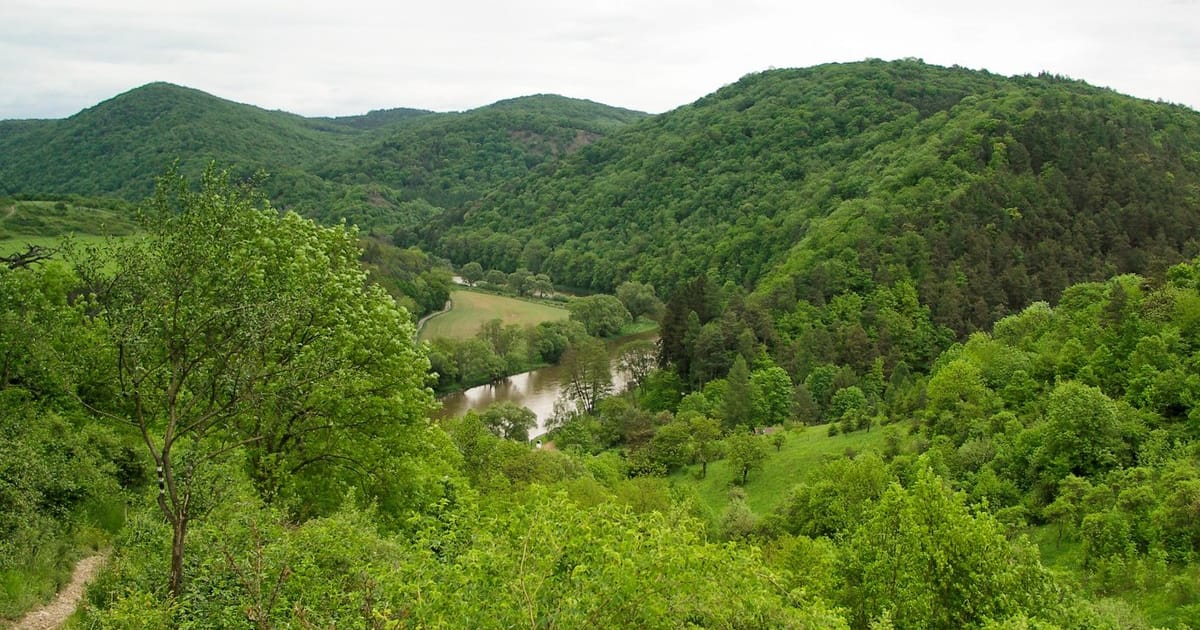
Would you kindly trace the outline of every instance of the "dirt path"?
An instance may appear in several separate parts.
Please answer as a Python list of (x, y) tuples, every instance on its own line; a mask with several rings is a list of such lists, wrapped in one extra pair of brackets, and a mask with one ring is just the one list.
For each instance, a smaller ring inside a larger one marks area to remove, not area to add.
[(433, 312), (420, 319), (417, 324), (416, 331), (417, 336), (419, 339), (420, 333), (427, 321), (436, 316), (449, 312), (453, 307), (453, 302), (448, 299), (444, 306), (443, 310)]
[(29, 613), (14, 626), (12, 630), (47, 630), (59, 628), (74, 611), (83, 595), (86, 586), (95, 576), (107, 557), (107, 553), (99, 553), (83, 559), (77, 563), (70, 583), (61, 590), (54, 601), (39, 609)]

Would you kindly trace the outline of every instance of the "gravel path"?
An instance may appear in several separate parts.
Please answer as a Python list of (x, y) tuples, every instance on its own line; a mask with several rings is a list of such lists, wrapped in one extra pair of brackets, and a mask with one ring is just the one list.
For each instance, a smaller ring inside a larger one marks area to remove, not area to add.
[(422, 329), (427, 321), (436, 316), (449, 312), (453, 307), (453, 302), (448, 299), (444, 306), (443, 310), (433, 312), (420, 319), (417, 323), (416, 328), (416, 332), (418, 339)]
[(14, 626), (13, 630), (48, 630), (59, 628), (74, 611), (83, 595), (86, 586), (95, 576), (107, 558), (104, 552), (79, 560), (74, 570), (70, 583), (61, 590), (54, 601), (39, 609), (29, 613)]

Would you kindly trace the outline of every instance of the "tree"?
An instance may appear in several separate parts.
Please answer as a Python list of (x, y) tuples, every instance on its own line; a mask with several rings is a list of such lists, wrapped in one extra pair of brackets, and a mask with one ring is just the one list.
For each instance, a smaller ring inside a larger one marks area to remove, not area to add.
[(766, 458), (767, 453), (761, 440), (755, 435), (742, 431), (737, 431), (727, 439), (728, 455), (730, 466), (741, 478), (740, 483), (744, 485), (748, 480), (748, 475), (751, 470), (761, 467)]
[(1049, 573), (1039, 564), (1037, 550), (1025, 542), (1011, 542), (1006, 539), (1003, 526), (987, 513), (972, 515), (960, 497), (948, 491), (933, 473), (924, 468), (910, 490), (894, 484), (867, 515), (867, 520), (850, 537), (846, 549), (842, 603), (855, 614), (854, 627), (866, 627), (867, 622), (889, 610), (897, 627), (972, 628), (989, 619), (1004, 619), (1017, 614), (1053, 615), (1058, 604)]
[(506, 401), (489, 406), (480, 415), (482, 422), (490, 431), (499, 437), (523, 443), (529, 441), (529, 430), (537, 426), (537, 417), (531, 410), (511, 402)]
[(687, 464), (691, 458), (692, 452), (694, 447), (691, 429), (688, 422), (677, 420), (657, 428), (648, 446), (650, 458), (668, 472), (673, 471)]
[(753, 397), (749, 371), (744, 358), (738, 354), (728, 375), (728, 390), (723, 398), (721, 405), (721, 415), (725, 428), (732, 428), (740, 425), (747, 426), (754, 426), (754, 417)]
[(540, 273), (533, 276), (528, 282), (529, 292), (537, 296), (544, 297), (549, 297), (554, 295), (554, 287), (552, 282), (550, 276), (544, 273)]
[(720, 424), (714, 419), (701, 415), (697, 415), (688, 420), (694, 447), (694, 455), (701, 465), (701, 477), (705, 478), (707, 474), (707, 466), (709, 462), (719, 458), (721, 451), (721, 431)]
[(566, 377), (566, 394), (577, 403), (584, 412), (589, 413), (593, 412), (598, 401), (610, 393), (612, 388), (611, 370), (608, 355), (603, 344), (598, 340), (589, 337), (585, 337), (575, 341), (569, 349), (564, 353), (562, 363), (564, 373)]
[(408, 425), (423, 423), (434, 402), (425, 384), (429, 361), (412, 343), (414, 331), (408, 315), (378, 287), (366, 288), (355, 234), (340, 227), (323, 228), (292, 213), (280, 216), (252, 188), (231, 185), (227, 173), (209, 167), (199, 191), (190, 190), (185, 179), (170, 171), (144, 208), (144, 237), (113, 245), (108, 255), (95, 251), (71, 255), (94, 300), (94, 331), (111, 362), (113, 397), (88, 403), (98, 413), (121, 424), (133, 424), (159, 473), (158, 506), (173, 530), (168, 590), (177, 597), (181, 592), (187, 527), (205, 499), (205, 479), (213, 462), (252, 447), (264, 466), (285, 466), (290, 473), (324, 465), (366, 468), (353, 451)]
[(851, 386), (837, 391), (830, 404), (829, 413), (831, 420), (844, 422), (843, 431), (847, 432), (857, 429), (863, 418), (868, 414), (868, 402), (862, 390), (856, 386)]
[(484, 271), (479, 262), (471, 261), (461, 267), (459, 274), (469, 285), (473, 286), (484, 277)]
[(663, 310), (663, 302), (656, 296), (653, 285), (630, 281), (626, 281), (616, 288), (616, 296), (629, 312), (632, 318), (636, 319), (644, 315), (653, 318), (657, 317)]
[(609, 337), (617, 334), (623, 326), (631, 321), (630, 314), (616, 297), (609, 295), (595, 295), (586, 297), (572, 299), (566, 304), (572, 320), (580, 322), (585, 328), (588, 334), (597, 337)]
[(618, 369), (629, 374), (630, 379), (635, 386), (640, 386), (657, 366), (657, 346), (651, 341), (642, 339), (630, 342), (621, 347), (618, 356)]
[(1122, 439), (1115, 404), (1098, 389), (1072, 381), (1067, 381), (1056, 386), (1049, 396), (1047, 415), (1050, 427), (1043, 450), (1046, 460), (1044, 464), (1055, 479), (1063, 478), (1070, 474), (1085, 477), (1101, 474), (1121, 463), (1128, 448)]
[(499, 289), (506, 285), (509, 277), (504, 272), (496, 269), (489, 269), (484, 275), (486, 282), (494, 288)]
[(751, 388), (754, 395), (753, 400), (755, 415), (760, 423), (769, 426), (778, 425), (788, 420), (792, 405), (792, 397), (793, 389), (791, 380), (786, 371), (778, 367), (771, 367), (765, 369), (755, 370), (750, 376)]
[(526, 269), (521, 268), (508, 275), (507, 281), (512, 290), (519, 296), (523, 296), (531, 292), (532, 286), (530, 283), (534, 275)]

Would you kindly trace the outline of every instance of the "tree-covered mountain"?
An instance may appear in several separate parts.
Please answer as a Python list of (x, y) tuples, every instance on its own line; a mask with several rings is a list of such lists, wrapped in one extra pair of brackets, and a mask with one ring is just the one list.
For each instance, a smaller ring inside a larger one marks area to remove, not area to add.
[(183, 171), (198, 173), (210, 160), (235, 165), (249, 173), (260, 168), (273, 172), (304, 167), (350, 141), (357, 134), (354, 128), (332, 122), (317, 121), (282, 112), (274, 112), (217, 98), (201, 91), (165, 83), (153, 83), (126, 92), (62, 120), (29, 121), (0, 128), (0, 188), (9, 193), (111, 195), (132, 199), (144, 198), (153, 188), (154, 178), (178, 158)]
[(604, 136), (644, 117), (642, 113), (554, 95), (537, 95), (503, 101), (467, 112), (423, 117), (361, 147), (355, 148), (316, 169), (317, 174), (329, 180), (344, 183), (379, 183), (398, 190), (408, 199), (422, 198), (440, 207), (456, 207), (501, 184), (523, 176), (538, 165), (574, 152)]
[(277, 205), (331, 222), (343, 219), (364, 227), (394, 227), (419, 223), (442, 207), (476, 199), (501, 182), (520, 177), (539, 164), (572, 151), (645, 115), (588, 101), (545, 95), (513, 99), (461, 113), (439, 113), (403, 108), (373, 111), (363, 115), (328, 118), (307, 118), (223, 100), (200, 91), (164, 83), (152, 83), (117, 96), (63, 120), (1, 121), (0, 131), (0, 194), (55, 194), (112, 195), (136, 201), (152, 190), (154, 178), (178, 158), (181, 172), (195, 176), (212, 160), (230, 167), (243, 176), (262, 169), (271, 175), (264, 186)]
[(979, 328), (1034, 300), (1054, 300), (1068, 284), (1128, 272), (1152, 272), (1197, 253), (1200, 240), (1200, 115), (1184, 107), (1143, 101), (1055, 76), (1008, 77), (907, 61), (839, 64), (752, 74), (694, 103), (631, 126), (432, 225), (424, 243), (458, 261), (511, 270), (530, 262), (522, 255), (531, 242), (544, 252), (542, 269), (567, 284), (604, 290), (632, 278), (671, 290), (706, 272), (714, 280), (755, 287), (776, 313), (792, 312), (799, 301), (820, 307), (845, 292), (867, 293), (899, 281), (911, 282), (936, 322), (961, 334)]

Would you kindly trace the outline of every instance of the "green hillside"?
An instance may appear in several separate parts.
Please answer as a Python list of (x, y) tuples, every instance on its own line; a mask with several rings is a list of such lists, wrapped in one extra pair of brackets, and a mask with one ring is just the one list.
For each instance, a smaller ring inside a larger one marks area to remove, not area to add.
[(550, 94), (513, 99), (461, 113), (439, 113), (403, 108), (379, 110), (356, 116), (308, 118), (227, 101), (193, 89), (160, 82), (137, 88), (62, 120), (0, 120), (0, 194), (46, 195), (57, 194), (110, 195), (136, 201), (151, 192), (153, 180), (178, 158), (183, 173), (196, 177), (211, 160), (247, 176), (261, 169), (271, 175), (264, 187), (276, 205), (333, 223), (343, 219), (366, 228), (392, 229), (422, 225), (429, 217), (476, 198), (507, 181), (521, 177), (540, 164), (573, 151), (645, 114)]
[(377, 183), (400, 192), (403, 200), (421, 199), (441, 208), (456, 208), (527, 174), (541, 164), (575, 151), (645, 116), (641, 113), (553, 95), (538, 95), (503, 101), (467, 112), (419, 117), (372, 140), (368, 145), (351, 149), (315, 170), (322, 178), (344, 184)]
[(200, 91), (165, 83), (152, 83), (124, 93), (63, 120), (41, 121), (1, 128), (0, 192), (33, 194), (64, 193), (117, 196), (133, 200), (147, 196), (153, 188), (153, 179), (177, 158), (185, 172), (197, 174), (211, 160), (233, 165), (247, 174), (261, 168), (271, 172), (301, 168), (349, 141), (358, 133), (351, 127), (309, 120), (282, 112), (274, 112), (217, 98)]
[(1200, 115), (1184, 107), (1148, 102), (1052, 76), (1006, 78), (984, 72), (933, 66), (914, 61), (867, 62), (755, 73), (692, 104), (632, 126), (484, 199), (477, 207), (429, 231), (428, 244), (458, 262), (478, 259), (485, 267), (516, 268), (522, 245), (537, 239), (553, 250), (544, 265), (558, 281), (607, 291), (625, 279), (648, 281), (668, 291), (706, 271), (712, 279), (754, 287), (778, 310), (791, 311), (798, 299), (820, 306), (848, 289), (860, 292), (899, 280), (911, 280), (936, 321), (960, 334), (979, 328), (1033, 300), (1054, 299), (1069, 283), (1130, 271), (1152, 271), (1196, 253), (1200, 230)]

